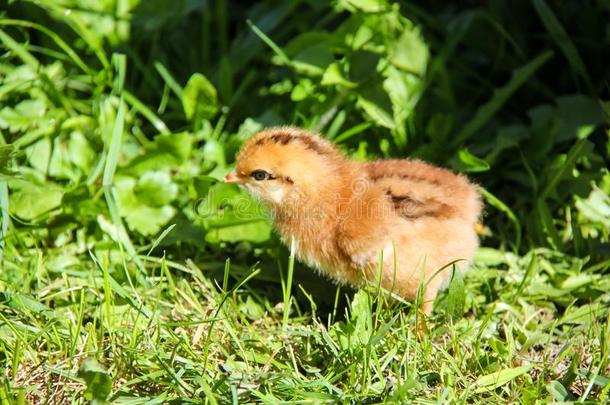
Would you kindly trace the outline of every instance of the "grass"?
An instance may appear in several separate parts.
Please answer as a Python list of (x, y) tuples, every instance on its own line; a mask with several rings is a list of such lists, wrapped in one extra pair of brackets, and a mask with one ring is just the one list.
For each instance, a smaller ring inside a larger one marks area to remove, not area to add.
[[(3, 355), (9, 360), (3, 390), (6, 401), (63, 402), (88, 396), (123, 403), (166, 402), (172, 400), (199, 402), (297, 401), (308, 402), (418, 401), (425, 402), (526, 402), (575, 399), (604, 402), (608, 394), (609, 341), (607, 297), (588, 303), (571, 301), (563, 313), (557, 313), (553, 303), (587, 287), (600, 293), (608, 290), (608, 281), (599, 279), (566, 258), (543, 249), (521, 257), (485, 249), (465, 281), (463, 315), (446, 311), (446, 302), (451, 292), (439, 300), (429, 333), (417, 338), (415, 315), (408, 305), (385, 299), (371, 291), (360, 291), (343, 304), (319, 308), (319, 298), (302, 289), (302, 298), (289, 305), (269, 299), (254, 283), (258, 270), (234, 276), (228, 261), (222, 281), (213, 279), (190, 261), (185, 266), (164, 260), (147, 267), (146, 285), (121, 286), (109, 270), (110, 256), (101, 254), (84, 255), (58, 278), (56, 263), (66, 259), (62, 249), (46, 253), (40, 252), (19, 266), (6, 261), (5, 272), (23, 274), (19, 284), (33, 288), (4, 294), (2, 320)], [(559, 288), (550, 288), (557, 272), (571, 273), (566, 262), (582, 273), (568, 277)], [(96, 370), (88, 381), (86, 359), (96, 359)]]
[[(502, 0), (488, 6), (453, 6), (434, 1), (396, 5), (388, 2), (338, 1), (334, 3), (260, 1), (250, 7), (221, 1), (212, 3), (122, 2), (64, 1), (12, 2), (0, 17), (0, 403), (383, 403), (605, 403), (610, 397), (610, 173), (610, 151), (608, 73), (598, 57), (609, 45), (604, 29), (608, 6), (539, 0), (525, 6)], [(464, 277), (456, 276), (438, 299), (426, 332), (417, 334), (418, 314), (409, 303), (389, 298), (372, 285), (359, 291), (335, 286), (294, 260), (294, 248), (281, 246), (260, 208), (239, 190), (217, 181), (229, 170), (239, 145), (261, 127), (289, 123), (321, 131), (356, 159), (416, 156), (467, 174), (480, 184), (486, 202), (485, 233), (473, 267)]]

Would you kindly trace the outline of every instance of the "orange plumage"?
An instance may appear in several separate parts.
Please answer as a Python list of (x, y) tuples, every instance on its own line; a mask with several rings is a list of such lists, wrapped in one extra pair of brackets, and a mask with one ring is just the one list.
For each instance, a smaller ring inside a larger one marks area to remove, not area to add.
[(225, 181), (241, 184), (251, 193), (265, 202), (271, 211), (275, 227), (286, 245), (295, 240), (297, 258), (339, 282), (359, 286), (367, 279), (374, 282), (381, 279), (382, 286), (409, 300), (415, 300), (420, 283), (424, 285), (423, 310), (430, 314), (434, 299), (451, 275), (451, 262), (458, 261), (457, 266), (464, 271), (478, 246), (478, 239), (475, 229), (483, 205), (476, 189), (465, 177), (417, 160), (384, 160), (362, 163), (349, 160), (333, 144), (319, 136), (297, 128), (281, 127), (263, 131), (248, 140), (239, 153), (235, 170), (225, 177)]

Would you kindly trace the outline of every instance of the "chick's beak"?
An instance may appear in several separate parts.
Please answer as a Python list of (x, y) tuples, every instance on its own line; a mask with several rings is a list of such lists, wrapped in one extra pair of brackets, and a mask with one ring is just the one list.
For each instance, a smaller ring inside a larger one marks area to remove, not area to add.
[(237, 174), (235, 171), (236, 170), (234, 170), (225, 175), (224, 180), (225, 183), (242, 183), (243, 181)]

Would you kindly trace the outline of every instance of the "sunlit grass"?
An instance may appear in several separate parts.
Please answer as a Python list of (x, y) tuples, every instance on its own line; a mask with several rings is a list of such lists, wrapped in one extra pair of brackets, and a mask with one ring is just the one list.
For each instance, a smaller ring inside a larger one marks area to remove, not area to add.
[[(438, 15), (429, 4), (344, 1), (326, 5), (263, 1), (249, 7), (221, 1), (176, 9), (150, 11), (143, 2), (129, 11), (123, 2), (11, 2), (0, 24), (0, 404), (109, 402), (116, 403), (463, 403), (606, 402), (610, 394), (610, 249), (610, 198), (607, 75), (596, 59), (608, 47), (608, 37), (597, 31), (605, 14), (589, 5), (574, 19), (563, 8), (538, 0), (531, 5), (526, 18), (507, 1), (505, 15), (490, 8), (446, 8)], [(290, 123), (322, 132), (356, 158), (416, 156), (470, 175), (480, 186), (487, 205), (483, 242), (472, 269), (436, 300), (434, 313), (420, 334), (421, 315), (411, 304), (390, 298), (371, 285), (358, 292), (331, 284), (294, 260), (294, 249), (282, 249), (260, 208), (237, 189), (217, 182), (229, 169), (238, 145), (263, 126)]]
[[(49, 266), (37, 267), (41, 262), (52, 263), (60, 252), (48, 252), (32, 262), (24, 282), (33, 288), (3, 293), (2, 356), (10, 360), (5, 376), (4, 395), (24, 395), (30, 400), (79, 398), (87, 391), (85, 359), (96, 359), (90, 391), (101, 400), (107, 393), (114, 402), (144, 403), (174, 398), (224, 401), (254, 399), (272, 402), (283, 400), (328, 401), (396, 400), (467, 401), (531, 401), (541, 398), (560, 400), (565, 394), (584, 399), (607, 397), (608, 347), (608, 304), (572, 305), (562, 314), (553, 309), (554, 291), (539, 290), (548, 274), (537, 274), (523, 287), (528, 262), (552, 264), (544, 252), (533, 252), (524, 259), (492, 252), (497, 266), (481, 264), (466, 276), (465, 315), (445, 313), (446, 295), (438, 300), (428, 333), (418, 338), (415, 315), (408, 307), (373, 291), (360, 291), (334, 315), (316, 310), (316, 296), (300, 300), (285, 319), (283, 306), (246, 288), (256, 269), (244, 277), (232, 275), (228, 261), (223, 278), (215, 282), (191, 262), (180, 274), (163, 263), (149, 268), (148, 287), (136, 285), (132, 291), (123, 289), (108, 271), (108, 257), (100, 256), (94, 261), (84, 257), (58, 279)], [(14, 274), (17, 267), (6, 261), (6, 274)], [(570, 395), (560, 389), (570, 379)]]

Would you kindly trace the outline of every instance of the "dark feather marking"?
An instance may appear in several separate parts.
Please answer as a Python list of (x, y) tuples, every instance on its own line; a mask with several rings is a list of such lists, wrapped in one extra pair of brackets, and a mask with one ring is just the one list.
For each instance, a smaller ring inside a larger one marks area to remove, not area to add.
[(298, 138), (301, 142), (305, 144), (307, 148), (316, 152), (316, 153), (324, 155), (329, 153), (329, 151), (315, 140), (313, 138), (306, 136), (302, 136)]
[(279, 132), (272, 135), (271, 135), (269, 139), (275, 143), (279, 143), (283, 145), (285, 145), (291, 142), (294, 138), (293, 136), (287, 133)]
[(400, 196), (391, 194), (391, 191), (387, 191), (387, 193), (391, 198), (391, 199), (395, 206), (400, 205), (406, 205), (415, 207), (416, 206), (422, 206), (423, 204), (422, 202), (417, 200), (410, 196), (406, 195), (400, 195)]
[(442, 218), (447, 218), (453, 215), (453, 209), (448, 205), (431, 198), (421, 201), (418, 200), (408, 195), (393, 195), (390, 189), (385, 192), (390, 198), (397, 213), (405, 219), (414, 220), (425, 217)]
[(304, 146), (313, 151), (319, 154), (325, 155), (329, 153), (328, 149), (323, 145), (320, 144), (315, 140), (308, 136), (294, 136), (288, 133), (281, 132), (277, 132), (267, 137), (260, 139), (256, 141), (256, 145), (260, 146), (268, 142), (272, 142), (277, 144), (286, 145), (290, 143), (295, 140), (300, 141)]

